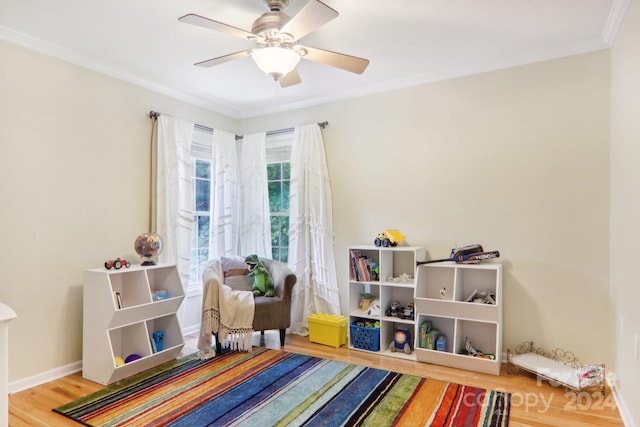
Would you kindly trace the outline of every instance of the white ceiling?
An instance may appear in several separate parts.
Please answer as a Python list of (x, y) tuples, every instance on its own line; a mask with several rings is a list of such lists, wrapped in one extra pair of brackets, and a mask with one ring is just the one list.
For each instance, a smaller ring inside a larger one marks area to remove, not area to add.
[[(288, 110), (356, 96), (601, 49), (609, 47), (630, 0), (323, 0), (326, 4), (337, 10), (341, 15), (302, 40), (302, 44), (370, 59), (370, 65), (361, 76), (325, 65), (303, 60), (298, 66), (302, 84), (282, 89), (256, 67), (249, 57), (209, 68), (195, 67), (193, 63), (253, 47), (251, 43), (228, 35), (179, 22), (178, 18), (188, 13), (194, 13), (250, 31), (252, 23), (266, 8), (261, 0), (0, 0), (0, 38), (155, 90), (237, 118)], [(308, 0), (291, 0), (285, 12), (293, 16)]]

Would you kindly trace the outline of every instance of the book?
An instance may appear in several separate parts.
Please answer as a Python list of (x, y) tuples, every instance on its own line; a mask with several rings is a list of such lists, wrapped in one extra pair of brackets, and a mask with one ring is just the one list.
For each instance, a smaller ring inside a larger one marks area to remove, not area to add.
[(359, 259), (363, 257), (361, 250), (357, 249), (351, 249), (350, 252), (351, 274), (351, 277), (355, 280), (360, 281), (364, 280), (360, 273), (359, 263)]
[(119, 292), (116, 292), (116, 299), (117, 303), (116, 305), (118, 309), (122, 309), (123, 307), (123, 305), (121, 295)]
[(114, 290), (112, 290), (114, 305), (116, 309), (120, 309), (121, 307), (119, 306), (117, 294), (118, 294), (118, 292)]
[(362, 281), (366, 281), (365, 282), (370, 280), (368, 273), (367, 274), (366, 258), (363, 257), (358, 260), (359, 262), (359, 268), (360, 274), (362, 278)]
[(473, 302), (476, 297), (478, 290), (477, 289), (472, 292), (472, 293), (466, 300), (466, 302)]

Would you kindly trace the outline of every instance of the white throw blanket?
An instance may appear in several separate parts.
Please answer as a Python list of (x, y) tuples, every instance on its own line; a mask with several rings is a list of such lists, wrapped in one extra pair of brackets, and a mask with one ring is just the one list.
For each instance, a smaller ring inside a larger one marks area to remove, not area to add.
[(214, 357), (216, 353), (212, 345), (212, 334), (216, 334), (223, 346), (229, 346), (240, 351), (251, 351), (252, 347), (253, 320), (255, 309), (254, 295), (249, 291), (237, 291), (224, 284), (224, 276), (220, 260), (212, 260), (203, 273), (203, 281), (202, 320), (198, 346), (198, 355), (202, 360)]

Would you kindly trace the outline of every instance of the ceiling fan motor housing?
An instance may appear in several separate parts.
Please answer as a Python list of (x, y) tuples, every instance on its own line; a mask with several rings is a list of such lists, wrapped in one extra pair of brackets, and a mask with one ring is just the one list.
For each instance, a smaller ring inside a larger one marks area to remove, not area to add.
[(289, 5), (289, 0), (263, 0), (263, 3), (267, 6), (269, 10), (274, 11), (280, 11), (284, 8)]
[(279, 41), (286, 41), (281, 39), (279, 30), (290, 20), (290, 17), (285, 13), (278, 11), (269, 11), (271, 12), (266, 12), (254, 21), (251, 32), (255, 35), (264, 37), (267, 42), (268, 42), (275, 38)]

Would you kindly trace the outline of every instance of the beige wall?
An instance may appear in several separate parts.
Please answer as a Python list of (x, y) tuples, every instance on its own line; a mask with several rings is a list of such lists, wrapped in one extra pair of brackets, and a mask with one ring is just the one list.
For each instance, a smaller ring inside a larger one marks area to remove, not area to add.
[(609, 55), (604, 51), (478, 75), (239, 122), (9, 44), (0, 43), (0, 193), (3, 203), (0, 224), (2, 238), (0, 300), (16, 309), (20, 318), (10, 325), (10, 382), (71, 363), (81, 359), (81, 271), (101, 264), (107, 258), (131, 253), (132, 238), (147, 228), (149, 119), (145, 115), (151, 109), (190, 119), (208, 126), (246, 133), (326, 120), (331, 124), (324, 132), (333, 192), (336, 264), (341, 285), (347, 280), (347, 246), (372, 242), (373, 235), (386, 228), (400, 228), (410, 244), (425, 246), (432, 258), (445, 256), (452, 246), (478, 242), (503, 253), (505, 294), (504, 341), (508, 347), (530, 338), (541, 346), (570, 348), (582, 359), (611, 363), (615, 357), (611, 304), (608, 285), (609, 161)]
[(342, 308), (346, 313), (347, 246), (372, 243), (374, 235), (385, 228), (397, 228), (407, 236), (407, 243), (426, 247), (431, 258), (444, 258), (453, 246), (479, 242), (487, 249), (500, 249), (504, 266), (504, 348), (531, 339), (543, 347), (572, 349), (582, 360), (612, 363), (614, 359), (612, 311), (608, 285), (609, 159), (609, 52), (603, 51), (411, 88), (257, 119), (245, 123), (245, 132), (327, 120), (331, 123), (324, 132), (333, 196), (336, 262), (341, 286)]
[(640, 367), (637, 355), (640, 335), (640, 311), (638, 307), (640, 300), (640, 272), (636, 255), (640, 233), (640, 121), (637, 116), (640, 109), (640, 6), (637, 1), (631, 3), (611, 53), (611, 279), (611, 290), (616, 316), (616, 333), (615, 337), (616, 355), (614, 368), (618, 375), (618, 385), (628, 410), (628, 418), (635, 420), (635, 425), (640, 425)]
[(149, 155), (151, 122), (147, 115), (152, 110), (195, 120), (205, 125), (235, 131), (236, 121), (173, 99), (4, 42), (0, 42), (0, 242), (0, 300), (14, 308), (19, 317), (10, 324), (10, 381), (21, 379), (81, 360), (82, 316), (82, 270), (101, 266), (106, 259), (133, 253), (133, 238), (148, 229)]

